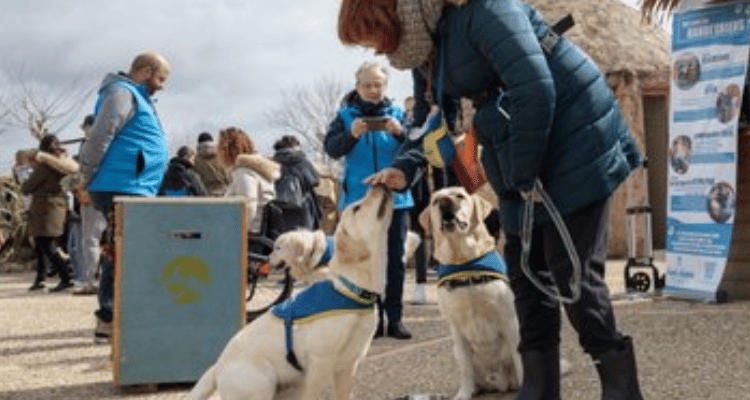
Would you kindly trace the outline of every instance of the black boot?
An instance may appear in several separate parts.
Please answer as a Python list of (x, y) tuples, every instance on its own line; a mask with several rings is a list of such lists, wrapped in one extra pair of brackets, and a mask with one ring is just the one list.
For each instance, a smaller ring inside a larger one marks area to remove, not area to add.
[(401, 322), (395, 323), (390, 323), (389, 321), (387, 329), (387, 336), (402, 340), (411, 339), (413, 335), (405, 328)]
[(602, 400), (643, 400), (639, 386), (637, 375), (637, 371), (633, 347), (631, 338), (626, 336), (622, 347), (613, 349), (598, 355), (593, 358), (599, 375), (602, 387)]
[(523, 366), (523, 383), (516, 396), (515, 400), (560, 400), (560, 366), (559, 347), (556, 346), (548, 349), (526, 351), (521, 353), (521, 358)]
[(44, 281), (44, 280), (35, 279), (31, 287), (29, 287), (28, 291), (33, 291), (45, 288)]

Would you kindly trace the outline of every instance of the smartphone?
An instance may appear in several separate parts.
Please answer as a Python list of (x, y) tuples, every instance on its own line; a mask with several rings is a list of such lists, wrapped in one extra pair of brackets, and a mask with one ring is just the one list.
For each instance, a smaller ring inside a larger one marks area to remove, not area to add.
[(378, 130), (386, 130), (385, 126), (388, 119), (387, 117), (366, 117), (368, 116), (360, 118), (365, 122), (367, 126), (367, 131)]

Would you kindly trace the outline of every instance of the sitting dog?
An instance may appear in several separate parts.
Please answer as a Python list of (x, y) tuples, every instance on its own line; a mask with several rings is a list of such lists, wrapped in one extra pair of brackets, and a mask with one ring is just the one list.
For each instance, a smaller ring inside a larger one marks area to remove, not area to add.
[(517, 348), (519, 341), (519, 325), (514, 306), (514, 296), (505, 276), (505, 263), (495, 249), (495, 242), (483, 222), (492, 209), (492, 204), (478, 196), (471, 196), (461, 187), (449, 187), (434, 192), (428, 205), (419, 216), (419, 221), (426, 232), (430, 232), (434, 241), (433, 257), (441, 264), (438, 273), (438, 302), (441, 312), (448, 322), (454, 346), (454, 354), (460, 373), (460, 386), (453, 400), (469, 400), (476, 391), (496, 391), (505, 392), (519, 389), (522, 378), (522, 367)]
[(278, 236), (274, 242), (273, 250), (269, 256), (269, 267), (274, 268), (289, 268), (292, 276), (295, 280), (305, 284), (309, 284), (327, 278), (328, 274), (327, 265), (332, 255), (334, 244), (332, 238), (327, 238), (325, 232), (320, 230), (314, 231), (303, 229), (299, 229), (286, 232)]
[[(322, 230), (313, 231), (305, 229), (298, 229), (283, 233), (276, 238), (272, 252), (269, 256), (269, 266), (274, 269), (289, 268), (293, 278), (303, 284), (309, 284), (326, 278), (328, 273), (327, 265), (330, 261), (335, 243), (332, 237), (327, 237)], [(404, 245), (405, 249), (403, 259), (405, 264), (412, 258), (421, 242), (419, 235), (412, 231), (408, 231)]]
[[(247, 325), (230, 340), (216, 362), (203, 375), (186, 398), (195, 400), (205, 399), (218, 389), (222, 400), (269, 400), (283, 398), (317, 400), (332, 383), (335, 400), (349, 399), (357, 366), (369, 349), (378, 321), (375, 308), (376, 297), (383, 294), (386, 282), (387, 233), (393, 213), (393, 200), (389, 192), (381, 185), (370, 189), (362, 200), (349, 206), (343, 213), (334, 235), (336, 247), (328, 267), (331, 278), (317, 282)], [(307, 308), (336, 300), (342, 307), (309, 314)]]

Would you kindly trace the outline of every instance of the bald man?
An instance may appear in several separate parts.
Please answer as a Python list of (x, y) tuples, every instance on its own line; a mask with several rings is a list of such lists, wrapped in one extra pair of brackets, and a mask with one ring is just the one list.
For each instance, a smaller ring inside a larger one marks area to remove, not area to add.
[[(112, 198), (117, 195), (155, 197), (161, 184), (168, 159), (168, 143), (152, 101), (152, 96), (163, 88), (172, 68), (163, 56), (155, 52), (145, 52), (135, 57), (128, 73), (121, 72), (108, 74), (102, 82), (94, 112), (95, 118), (89, 135), (81, 150), (81, 157), (83, 181), (79, 199), (82, 205), (90, 205), (94, 214), (91, 218), (105, 222), (112, 206)], [(108, 339), (111, 333), (113, 284), (112, 261), (107, 257), (101, 265), (99, 289), (99, 308), (95, 313), (97, 319), (96, 338)], [(83, 246), (89, 249), (98, 249), (100, 239), (107, 224), (95, 223), (88, 224), (84, 219), (83, 226), (91, 228), (83, 232)], [(98, 260), (90, 250), (84, 258), (85, 268), (91, 268)]]

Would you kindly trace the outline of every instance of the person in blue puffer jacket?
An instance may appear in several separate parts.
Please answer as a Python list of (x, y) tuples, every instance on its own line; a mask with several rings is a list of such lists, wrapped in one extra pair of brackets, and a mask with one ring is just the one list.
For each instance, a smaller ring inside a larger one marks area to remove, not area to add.
[[(365, 196), (369, 186), (363, 180), (383, 168), (390, 166), (404, 141), (405, 130), (403, 126), (405, 115), (402, 109), (385, 96), (388, 83), (387, 70), (377, 63), (365, 62), (355, 73), (356, 83), (355, 90), (345, 96), (343, 104), (330, 124), (324, 143), (326, 153), (334, 159), (345, 157), (342, 184), (342, 195), (339, 206), (341, 210)], [(408, 220), (408, 211), (414, 204), (411, 193), (394, 193), (394, 215), (389, 229), (388, 250), (387, 282), (384, 298), (379, 308), (380, 320), (376, 336), (386, 335), (400, 339), (409, 339), (411, 335), (401, 322), (402, 312), (402, 296), (404, 280), (404, 264), (402, 260)], [(388, 321), (387, 328), (384, 323), (383, 310)]]
[[(99, 221), (107, 221), (112, 209), (114, 196), (156, 196), (162, 182), (169, 157), (168, 142), (151, 97), (163, 87), (171, 72), (171, 68), (165, 57), (158, 53), (149, 51), (135, 57), (128, 72), (111, 73), (105, 77), (100, 87), (95, 107), (93, 126), (81, 150), (81, 163), (82, 181), (77, 189), (81, 206), (92, 205)], [(113, 268), (111, 259), (106, 258), (101, 267), (99, 294), (99, 308), (95, 313), (97, 320), (95, 337), (105, 341), (110, 337), (113, 314)], [(106, 224), (96, 224), (95, 232), (88, 232), (87, 237), (101, 237)]]
[[(477, 111), (473, 122), (482, 146), (481, 160), (491, 186), (501, 199), (502, 225), (506, 234), (505, 252), (520, 325), (520, 346), (524, 378), (516, 399), (527, 400), (559, 400), (560, 302), (539, 290), (522, 270), (522, 242), (530, 243), (530, 270), (549, 291), (558, 282), (567, 283), (574, 269), (554, 224), (540, 205), (535, 204), (533, 228), (528, 236), (522, 235), (521, 218), (528, 198), (530, 205), (539, 181), (562, 216), (581, 261), (583, 271), (580, 297), (572, 303), (563, 305), (585, 351), (593, 358), (602, 384), (602, 399), (642, 400), (631, 339), (617, 330), (608, 289), (604, 280), (604, 265), (607, 255), (607, 231), (610, 197), (642, 159), (605, 76), (576, 45), (553, 31), (541, 14), (520, 0), (400, 0), (385, 2), (342, 0), (339, 17), (339, 36), (343, 43), (368, 47), (387, 56), (392, 66), (413, 71), (416, 97), (425, 97), (426, 90), (444, 105), (463, 97), (473, 99)], [(396, 190), (405, 189), (425, 160), (421, 140), (413, 140), (389, 167), (367, 179), (368, 184), (383, 183)], [(562, 284), (561, 294), (570, 297), (570, 290)]]

